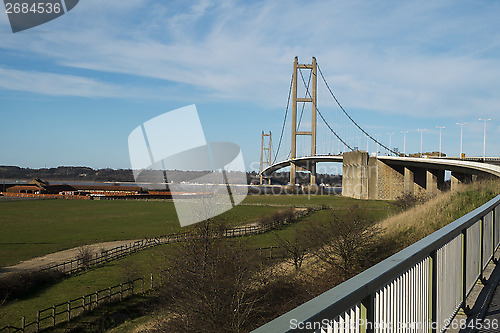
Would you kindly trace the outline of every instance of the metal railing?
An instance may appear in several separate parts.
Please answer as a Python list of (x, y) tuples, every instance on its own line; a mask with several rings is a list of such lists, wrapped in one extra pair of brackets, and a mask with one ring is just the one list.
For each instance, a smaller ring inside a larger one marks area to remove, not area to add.
[(358, 275), (253, 331), (254, 333), (281, 332), (344, 332), (348, 333), (379, 332), (441, 332), (445, 330), (460, 308), (465, 308), (465, 300), (478, 280), (482, 280), (485, 267), (492, 260), (500, 242), (500, 195), (487, 203)]

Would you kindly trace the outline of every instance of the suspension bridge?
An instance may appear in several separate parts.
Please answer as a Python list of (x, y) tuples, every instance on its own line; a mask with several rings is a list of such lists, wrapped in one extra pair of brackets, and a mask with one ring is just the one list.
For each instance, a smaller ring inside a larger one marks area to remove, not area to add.
[[(294, 186), (296, 182), (297, 172), (310, 172), (310, 187), (316, 186), (317, 163), (333, 162), (342, 163), (342, 192), (344, 196), (365, 199), (394, 199), (404, 192), (415, 193), (424, 192), (432, 194), (445, 189), (445, 171), (451, 172), (451, 185), (452, 189), (460, 183), (469, 182), (477, 178), (500, 177), (500, 158), (462, 158), (424, 157), (421, 151), (419, 157), (408, 157), (405, 151), (401, 152), (397, 149), (382, 143), (376, 135), (372, 135), (362, 128), (344, 108), (336, 97), (326, 79), (315, 57), (310, 64), (301, 64), (295, 56), (286, 109), (278, 144), (273, 155), (272, 150), (271, 133), (262, 132), (260, 180), (262, 184), (265, 179), (270, 180), (274, 172), (284, 168), (289, 168), (289, 185)], [(360, 148), (366, 139), (366, 150)], [(323, 83), (318, 86), (318, 75)], [(370, 147), (375, 151), (370, 154)]]

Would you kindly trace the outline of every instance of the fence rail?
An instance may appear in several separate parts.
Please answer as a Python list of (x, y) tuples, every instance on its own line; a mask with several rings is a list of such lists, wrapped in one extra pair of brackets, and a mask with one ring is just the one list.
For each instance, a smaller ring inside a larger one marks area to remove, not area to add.
[(140, 278), (107, 288), (102, 289), (90, 294), (63, 302), (41, 310), (37, 311), (34, 321), (26, 322), (26, 317), (21, 317), (20, 326), (6, 326), (0, 329), (0, 332), (6, 332), (10, 333), (21, 332), (38, 332), (44, 329), (55, 326), (60, 323), (67, 322), (74, 318), (94, 309), (101, 304), (120, 301), (135, 294), (142, 294), (145, 290), (145, 278)]
[[(103, 250), (94, 254), (91, 253), (89, 257), (84, 259), (82, 257), (73, 259), (58, 264), (54, 264), (43, 268), (40, 271), (57, 270), (67, 274), (73, 274), (81, 272), (92, 267), (97, 266), (122, 257), (146, 248), (153, 247), (162, 244), (183, 241), (191, 237), (196, 237), (192, 232), (182, 232), (165, 235), (149, 239), (140, 240), (107, 250)], [(271, 221), (266, 223), (262, 223), (252, 226), (244, 226), (227, 229), (222, 232), (222, 237), (238, 237), (265, 232), (291, 222), (291, 219), (276, 221)], [(307, 211), (297, 211), (295, 218), (307, 214)], [(272, 248), (270, 256), (272, 259)]]
[(61, 263), (48, 266), (42, 268), (41, 271), (53, 270), (57, 270), (67, 274), (73, 274), (78, 273), (87, 269), (122, 257), (146, 248), (152, 247), (163, 243), (161, 239), (157, 238), (147, 239), (137, 241), (107, 250), (100, 250), (100, 252), (94, 254), (90, 252), (88, 257), (81, 256)]
[(277, 332), (373, 332), (444, 332), (460, 308), (466, 309), (466, 299), (476, 283), (484, 278), (483, 274), (486, 266), (494, 259), (494, 255), (500, 244), (500, 195), (487, 203), (358, 275), (253, 331), (254, 333)]

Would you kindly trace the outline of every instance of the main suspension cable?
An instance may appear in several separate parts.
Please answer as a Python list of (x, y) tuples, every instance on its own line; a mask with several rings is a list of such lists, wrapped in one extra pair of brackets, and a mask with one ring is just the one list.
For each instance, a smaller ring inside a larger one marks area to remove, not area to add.
[[(342, 139), (332, 128), (328, 123), (318, 108), (307, 87), (306, 88), (306, 94), (310, 97), (315, 109), (318, 113), (325, 123), (326, 125), (330, 130), (337, 138), (339, 140), (345, 145), (352, 151), (353, 151), (353, 148)], [(305, 81), (304, 77), (300, 68), (299, 67), (299, 71), (302, 79), (304, 83), (304, 85), (306, 84)]]
[(340, 108), (353, 124), (367, 136), (372, 140), (390, 152), (398, 156), (398, 152), (394, 151), (378, 141), (369, 134), (354, 121), (348, 113), (347, 113), (338, 100), (329, 86), (320, 68), (319, 63), (317, 66), (320, 74), (327, 88), (335, 101)]
[(282, 130), (280, 136), (279, 143), (277, 148), (276, 153), (273, 160), (273, 165), (276, 162), (277, 158), (281, 145), (284, 132), (286, 125), (286, 121), (289, 107), (292, 90), (293, 82), (293, 73), (291, 78), (289, 91), (286, 109), (283, 123)]

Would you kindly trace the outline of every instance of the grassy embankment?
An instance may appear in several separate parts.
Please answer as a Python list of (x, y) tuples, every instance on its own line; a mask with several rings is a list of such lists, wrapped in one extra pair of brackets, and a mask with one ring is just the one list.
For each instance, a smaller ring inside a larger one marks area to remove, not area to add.
[(475, 209), (492, 199), (500, 193), (500, 181), (485, 180), (467, 185), (461, 185), (457, 191), (449, 191), (438, 195), (422, 205), (417, 206), (413, 208), (384, 220), (380, 225), (386, 234), (399, 244), (399, 249), (406, 247)]

